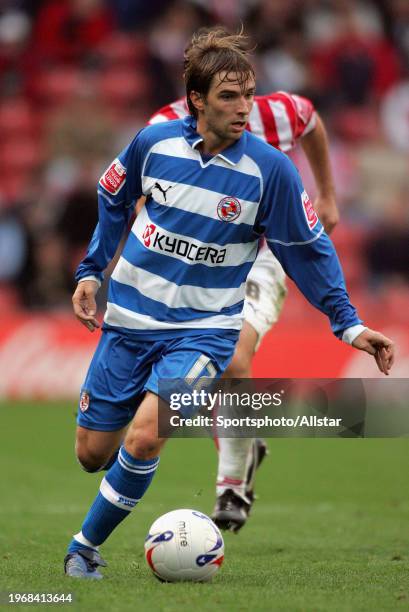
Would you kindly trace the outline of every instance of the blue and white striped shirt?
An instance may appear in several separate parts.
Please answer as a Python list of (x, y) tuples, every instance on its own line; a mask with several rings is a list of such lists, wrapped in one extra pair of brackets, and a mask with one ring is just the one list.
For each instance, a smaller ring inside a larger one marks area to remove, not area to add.
[(143, 194), (147, 197), (145, 206), (134, 222), (110, 282), (105, 324), (150, 337), (184, 335), (189, 333), (240, 332), (246, 277), (256, 257), (260, 237), (264, 235), (272, 251), (309, 301), (329, 316), (334, 333), (341, 338), (342, 330), (361, 323), (347, 295), (341, 269), (334, 249), (313, 210), (294, 165), (284, 154), (247, 132), (235, 143), (209, 160), (204, 159), (197, 147), (203, 138), (196, 132), (196, 122), (191, 116), (187, 118), (145, 127), (111, 165), (100, 179), (98, 192), (99, 221), (84, 259), (77, 270), (76, 280), (91, 276), (102, 279), (103, 271), (112, 258), (132, 214), (135, 201)]

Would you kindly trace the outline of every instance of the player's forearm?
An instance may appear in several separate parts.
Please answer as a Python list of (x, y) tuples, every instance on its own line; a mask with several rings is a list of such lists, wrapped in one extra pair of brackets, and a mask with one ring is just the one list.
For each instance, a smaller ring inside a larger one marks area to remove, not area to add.
[(86, 277), (94, 277), (100, 281), (103, 281), (103, 273), (115, 254), (121, 239), (127, 226), (128, 217), (133, 210), (120, 205), (111, 206), (104, 196), (99, 195), (98, 201), (99, 213), (99, 220), (87, 250), (86, 255), (79, 265), (75, 275), (76, 280), (78, 281)]
[(330, 161), (328, 140), (326, 131), (322, 121), (317, 114), (316, 124), (314, 129), (301, 139), (302, 146), (314, 176), (319, 196), (325, 198), (335, 198), (335, 190)]
[(328, 142), (326, 131), (321, 119), (317, 116), (315, 128), (301, 140), (303, 148), (314, 176), (317, 188), (317, 197), (314, 203), (314, 207), (328, 235), (334, 228), (339, 220), (339, 215), (336, 203), (334, 183), (330, 164)]

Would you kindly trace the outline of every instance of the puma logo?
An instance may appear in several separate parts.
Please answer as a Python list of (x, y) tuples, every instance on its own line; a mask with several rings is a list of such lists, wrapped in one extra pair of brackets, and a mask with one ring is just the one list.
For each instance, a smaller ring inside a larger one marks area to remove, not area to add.
[(157, 189), (163, 194), (165, 203), (167, 201), (167, 197), (166, 196), (168, 190), (172, 188), (172, 185), (167, 188), (168, 189), (163, 189), (161, 185), (157, 182), (156, 182), (153, 187), (152, 189)]

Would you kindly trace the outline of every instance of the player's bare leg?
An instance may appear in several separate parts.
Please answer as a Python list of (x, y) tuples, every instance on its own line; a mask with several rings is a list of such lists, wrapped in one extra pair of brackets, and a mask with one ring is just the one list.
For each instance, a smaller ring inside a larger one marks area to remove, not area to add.
[(88, 472), (96, 472), (106, 468), (116, 454), (125, 435), (126, 427), (116, 431), (98, 431), (85, 428), (77, 425), (75, 450), (78, 461), (83, 469)]
[(167, 439), (158, 437), (159, 407), (158, 396), (148, 391), (144, 399), (138, 409), (127, 431), (124, 442), (124, 447), (135, 459), (144, 460), (150, 460), (158, 456)]
[[(254, 476), (259, 463), (259, 454), (263, 459), (267, 451), (264, 442), (255, 440), (251, 438), (218, 438), (219, 458), (216, 488), (217, 501), (212, 517), (220, 528), (227, 529), (237, 532), (246, 522), (254, 497)], [(251, 324), (245, 320), (232, 361), (224, 374), (224, 378), (252, 378), (252, 361), (258, 341), (258, 333)]]
[(85, 519), (80, 532), (73, 537), (64, 561), (65, 573), (71, 577), (91, 579), (101, 579), (102, 575), (97, 568), (107, 565), (99, 554), (98, 548), (109, 536), (121, 521), (125, 519), (140, 500), (150, 484), (159, 462), (159, 452), (167, 439), (158, 437), (158, 398), (155, 394), (147, 392), (126, 432), (125, 429), (113, 432), (98, 432), (80, 427), (77, 432), (77, 455), (84, 468), (93, 471), (103, 468), (114, 452), (125, 432), (125, 438), (118, 455), (101, 483), (99, 491)]

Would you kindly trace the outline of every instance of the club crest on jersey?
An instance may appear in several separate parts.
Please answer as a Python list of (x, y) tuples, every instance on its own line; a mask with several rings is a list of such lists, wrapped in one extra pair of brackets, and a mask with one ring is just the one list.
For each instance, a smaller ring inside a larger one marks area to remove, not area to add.
[(147, 224), (144, 231), (142, 235), (142, 238), (146, 247), (149, 247), (151, 243), (151, 237), (154, 232), (155, 232), (156, 228), (157, 227), (153, 224)]
[(80, 399), (79, 405), (81, 412), (85, 412), (89, 407), (90, 401), (89, 393), (88, 395), (87, 391), (82, 391), (80, 398)]
[(120, 159), (115, 159), (100, 179), (99, 184), (106, 189), (111, 195), (116, 195), (119, 191), (124, 183), (126, 179), (126, 169), (119, 160)]
[(314, 209), (311, 201), (306, 191), (304, 190), (301, 195), (302, 204), (303, 204), (304, 211), (310, 230), (314, 228), (318, 221), (318, 217)]
[(224, 221), (229, 222), (236, 220), (240, 216), (241, 212), (241, 205), (238, 199), (231, 197), (224, 197), (218, 204), (217, 209), (217, 213), (220, 219)]

